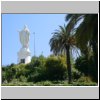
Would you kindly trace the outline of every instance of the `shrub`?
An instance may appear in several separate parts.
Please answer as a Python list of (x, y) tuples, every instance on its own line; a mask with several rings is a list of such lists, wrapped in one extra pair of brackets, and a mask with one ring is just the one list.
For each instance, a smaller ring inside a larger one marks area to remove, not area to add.
[(43, 66), (45, 65), (46, 58), (42, 55), (38, 56), (40, 57), (32, 57), (31, 64), (33, 64), (34, 67)]
[(96, 82), (92, 82), (92, 81), (90, 77), (83, 76), (81, 77), (75, 82), (73, 82), (73, 85), (76, 86), (97, 86), (97, 83)]
[(46, 66), (45, 64), (46, 68), (47, 76), (49, 80), (64, 80), (65, 79), (67, 75), (66, 74), (67, 70), (66, 72), (67, 69), (65, 60), (61, 57), (49, 57), (48, 59), (47, 57)]
[(6, 72), (3, 71), (2, 74), (2, 83), (6, 81)]
[(28, 75), (28, 82), (33, 82), (34, 80), (34, 82), (46, 80), (46, 73), (45, 66), (39, 66), (34, 68), (34, 72)]
[(91, 78), (89, 77), (84, 76), (80, 77), (77, 81), (78, 82), (92, 82)]
[(98, 68), (99, 67), (95, 66), (94, 57), (91, 56), (88, 60), (86, 57), (82, 56), (81, 57), (77, 58), (75, 64), (75, 68), (79, 70), (80, 72), (85, 74), (87, 76), (91, 76), (92, 80), (93, 81), (98, 82)]
[(14, 78), (14, 74), (12, 69), (10, 68), (6, 71), (6, 75), (5, 73), (6, 77), (5, 75), (7, 81), (9, 82)]
[(98, 66), (95, 66), (94, 58), (92, 56), (89, 60), (89, 73), (92, 78), (93, 81), (98, 82)]
[(86, 58), (84, 57), (79, 57), (78, 59), (77, 57), (75, 64), (75, 68), (78, 69), (78, 70), (86, 75), (90, 74), (89, 73), (88, 70), (89, 72), (88, 63), (88, 62)]
[(80, 78), (82, 74), (80, 74), (82, 73), (77, 70), (78, 69), (72, 68), (72, 76), (73, 80), (76, 80)]
[(20, 76), (19, 79), (20, 82), (27, 82), (27, 78), (24, 76)]

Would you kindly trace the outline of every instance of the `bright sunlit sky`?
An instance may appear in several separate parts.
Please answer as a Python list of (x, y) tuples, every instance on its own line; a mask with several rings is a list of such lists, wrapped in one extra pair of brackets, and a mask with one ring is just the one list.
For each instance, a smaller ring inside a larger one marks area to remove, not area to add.
[(30, 31), (30, 47), (29, 47), (31, 52), (31, 56), (33, 56), (34, 54), (34, 37), (33, 32), (35, 32), (35, 55), (37, 56), (41, 55), (43, 52), (43, 55), (47, 57), (48, 56), (53, 53), (50, 51), (49, 41), (52, 36), (51, 32), (52, 33), (57, 29), (59, 29), (59, 25), (63, 25), (67, 23), (66, 21), (65, 23), (65, 18), (66, 14), (2, 14), (2, 65), (7, 65), (13, 63), (17, 64), (17, 53), (20, 49), (22, 47), (19, 38), (19, 36), (18, 29), (19, 31), (23, 29), (25, 24), (27, 25)]

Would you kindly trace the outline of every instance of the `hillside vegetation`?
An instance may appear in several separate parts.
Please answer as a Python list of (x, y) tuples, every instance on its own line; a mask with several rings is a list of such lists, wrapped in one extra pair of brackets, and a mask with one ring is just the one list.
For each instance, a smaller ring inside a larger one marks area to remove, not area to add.
[[(97, 84), (91, 75), (90, 76), (86, 74), (85, 75), (84, 69), (87, 67), (85, 66), (89, 67), (85, 64), (84, 66), (82, 63), (81, 67), (83, 68), (79, 69), (78, 67), (78, 60), (77, 63), (77, 68), (75, 64), (73, 64), (72, 73), (73, 82), (70, 84), (68, 84), (68, 80), (67, 69), (66, 60), (65, 56), (54, 56), (52, 55), (46, 58), (42, 55), (38, 57), (33, 57), (31, 63), (27, 64), (16, 64), (18, 65), (13, 64), (3, 67), (2, 68), (2, 85), (5, 86), (96, 86)], [(81, 64), (81, 60), (79, 63), (80, 64)]]

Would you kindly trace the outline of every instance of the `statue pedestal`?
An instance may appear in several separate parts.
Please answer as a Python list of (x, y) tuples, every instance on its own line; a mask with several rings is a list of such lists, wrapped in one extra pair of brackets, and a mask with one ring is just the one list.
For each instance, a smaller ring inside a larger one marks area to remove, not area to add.
[(23, 47), (23, 49), (22, 47), (18, 53), (17, 52), (18, 56), (18, 63), (22, 63), (26, 64), (31, 62), (31, 54), (29, 48), (27, 48)]

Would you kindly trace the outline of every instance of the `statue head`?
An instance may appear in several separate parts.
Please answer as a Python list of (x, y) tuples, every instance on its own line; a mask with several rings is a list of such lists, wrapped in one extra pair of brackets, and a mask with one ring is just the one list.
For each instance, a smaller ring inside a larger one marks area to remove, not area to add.
[(24, 29), (28, 28), (27, 27), (26, 23), (24, 26)]
[(23, 31), (28, 32), (26, 33), (30, 33), (28, 28), (26, 24), (25, 23)]

